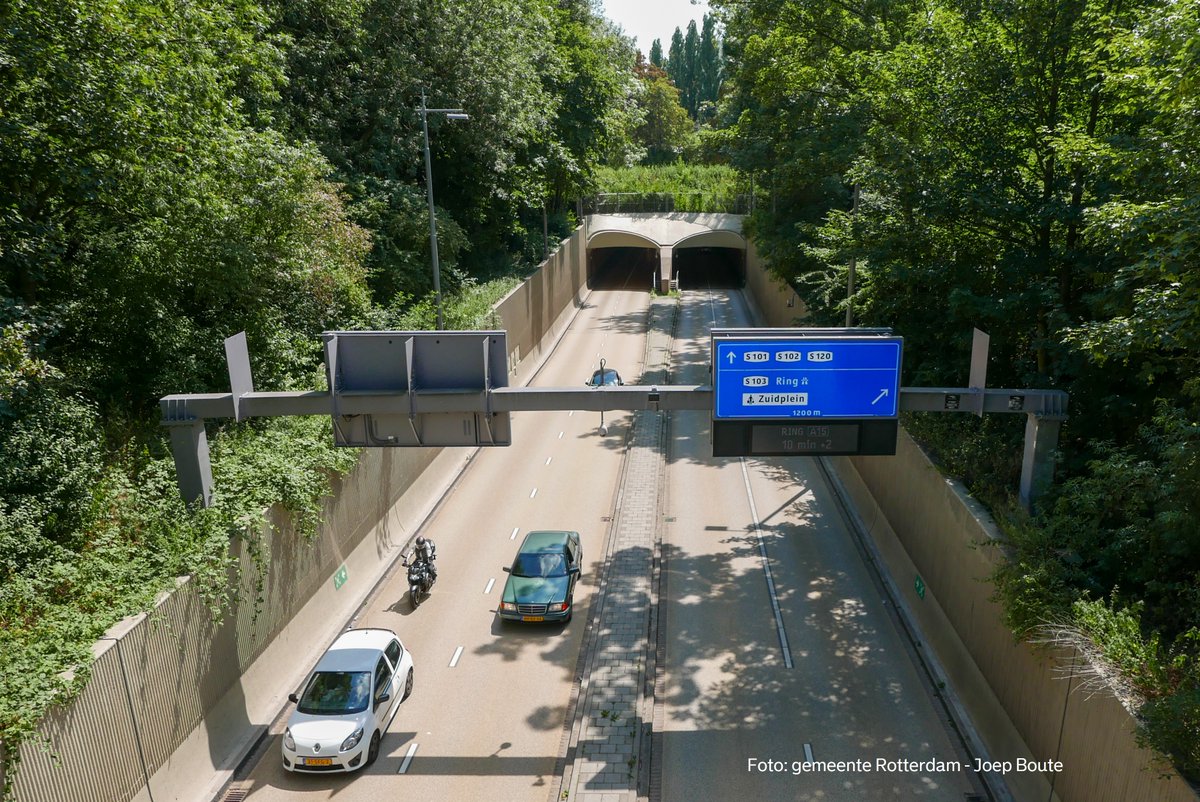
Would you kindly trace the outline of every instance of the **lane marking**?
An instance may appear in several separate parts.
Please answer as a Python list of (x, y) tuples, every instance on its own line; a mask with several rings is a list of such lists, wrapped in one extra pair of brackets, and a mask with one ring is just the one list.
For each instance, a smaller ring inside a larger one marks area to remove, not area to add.
[(514, 528), (510, 536), (510, 540), (515, 540), (516, 535), (519, 531), (519, 527), (514, 527)]
[(574, 410), (570, 410), (572, 411), (569, 411), (569, 417), (573, 416), (574, 412)]
[(753, 529), (758, 543), (760, 558), (772, 606), (777, 630), (786, 668), (791, 669), (793, 665), (790, 648), (786, 634), (772, 573), (760, 527), (759, 517), (755, 506), (746, 464), (745, 458), (739, 458), (746, 492), (751, 512)]
[(396, 774), (403, 774), (407, 773), (413, 757), (417, 750), (418, 744), (414, 742), (409, 748), (401, 765)]
[(558, 439), (562, 439), (564, 432), (560, 431), (560, 432), (558, 435)]
[(537, 493), (537, 489), (538, 488), (534, 487), (531, 492), (529, 498), (532, 498), (531, 499), (535, 497)]
[(460, 645), (456, 648), (448, 667), (455, 668), (462, 654), (464, 647)]
[(495, 583), (495, 578), (490, 578), (483, 592), (485, 595), (489, 594), (493, 587)]
[(814, 761), (813, 755), (812, 748), (810, 743), (805, 743), (803, 746), (805, 757), (805, 762), (808, 764), (812, 764)]
[(552, 460), (552, 457), (548, 457), (545, 463), (545, 465), (550, 465)]

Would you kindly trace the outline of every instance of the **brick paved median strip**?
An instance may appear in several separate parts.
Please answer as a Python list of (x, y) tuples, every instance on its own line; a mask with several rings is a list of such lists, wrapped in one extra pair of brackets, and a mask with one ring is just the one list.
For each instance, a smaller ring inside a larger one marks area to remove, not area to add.
[[(654, 570), (658, 549), (661, 491), (665, 474), (663, 413), (651, 411), (635, 411), (622, 472), (621, 492), (607, 547), (605, 564), (583, 648), (583, 669), (572, 721), (567, 722), (566, 758), (561, 784), (554, 788), (550, 799), (577, 802), (631, 802), (646, 794), (646, 773), (641, 770), (648, 753), (648, 717), (654, 706), (647, 671), (655, 656), (655, 643), (651, 638), (656, 609)], [(655, 298), (647, 315), (646, 362), (640, 384), (666, 383), (676, 302), (673, 298)]]

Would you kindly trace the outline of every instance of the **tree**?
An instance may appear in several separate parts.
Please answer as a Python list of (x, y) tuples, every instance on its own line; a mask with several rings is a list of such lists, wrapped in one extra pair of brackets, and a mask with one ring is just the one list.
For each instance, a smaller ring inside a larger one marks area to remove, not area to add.
[(323, 323), (346, 318), (361, 302), (361, 232), (346, 221), (338, 190), (323, 180), (328, 167), (312, 148), (290, 144), (275, 132), (251, 126), (251, 113), (270, 104), (282, 80), (279, 41), (263, 34), (266, 18), (256, 3), (242, 0), (183, 6), (168, 16), (145, 4), (31, 3), (19, 0), (6, 6), (0, 52), (11, 54), (0, 95), (8, 124), (0, 127), (0, 291), (6, 297), (0, 315), (25, 321), (44, 335), (45, 358), (95, 402), (140, 417), (164, 393), (224, 384), (220, 339), (243, 328), (250, 332), (253, 350), (286, 373), (313, 356), (306, 345), (298, 352), (286, 330), (319, 331)]
[(699, 39), (696, 23), (693, 19), (688, 25), (684, 39), (683, 52), (683, 62), (677, 83), (680, 88), (683, 104), (694, 120), (697, 114), (699, 103), (700, 74)]
[(588, 186), (594, 163), (620, 154), (632, 135), (634, 50), (627, 40), (602, 22), (587, 0), (537, 0), (427, 3), (416, 0), (355, 4), (342, 14), (342, 0), (306, 0), (280, 4), (278, 27), (294, 41), (288, 57), (292, 78), (283, 109), (290, 131), (316, 140), (352, 194), (360, 222), (387, 235), (376, 238), (371, 260), (373, 286), (379, 302), (424, 296), (430, 289), (421, 133), (417, 108), (420, 86), (426, 86), (431, 107), (465, 107), (472, 120), (454, 125), (438, 116), (431, 119), (434, 195), (440, 209), (439, 249), (451, 281), (495, 260), (521, 244), (527, 221), (540, 233), (543, 202), (561, 209)]
[(705, 102), (715, 104), (718, 99), (721, 81), (720, 43), (717, 37), (715, 15), (704, 14), (698, 50), (698, 70), (697, 109)]
[(654, 39), (649, 52), (649, 62), (656, 67), (661, 69), (665, 66), (661, 40), (657, 38)]
[(639, 140), (647, 150), (646, 162), (652, 164), (671, 162), (678, 158), (687, 144), (692, 132), (692, 123), (685, 109), (681, 106), (679, 90), (663, 77), (659, 76), (646, 81), (642, 104), (646, 118), (636, 133)]
[(684, 42), (682, 30), (677, 26), (672, 36), (665, 67), (670, 78), (677, 87), (681, 88), (684, 84), (684, 77), (683, 72), (685, 68)]

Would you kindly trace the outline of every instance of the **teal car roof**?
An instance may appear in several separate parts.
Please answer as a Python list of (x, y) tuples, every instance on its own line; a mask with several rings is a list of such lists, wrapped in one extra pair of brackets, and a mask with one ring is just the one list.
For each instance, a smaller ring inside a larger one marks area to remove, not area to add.
[(532, 531), (527, 534), (520, 548), (519, 553), (537, 553), (549, 551), (561, 551), (567, 542), (570, 536), (576, 533), (568, 531)]

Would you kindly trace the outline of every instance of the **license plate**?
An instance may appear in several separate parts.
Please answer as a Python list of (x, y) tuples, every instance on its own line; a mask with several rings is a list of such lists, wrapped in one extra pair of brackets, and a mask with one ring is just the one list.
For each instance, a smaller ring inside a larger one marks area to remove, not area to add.
[(530, 622), (540, 622), (544, 621), (544, 616), (523, 616), (521, 621)]
[(331, 758), (320, 758), (308, 757), (304, 759), (304, 765), (309, 766), (331, 766), (333, 762)]

